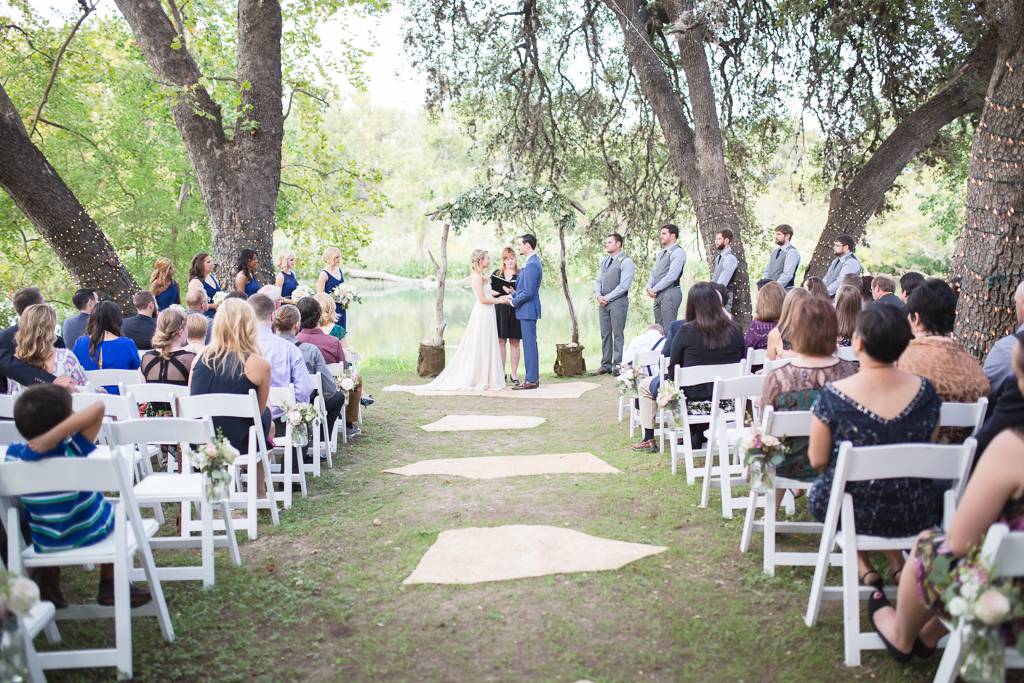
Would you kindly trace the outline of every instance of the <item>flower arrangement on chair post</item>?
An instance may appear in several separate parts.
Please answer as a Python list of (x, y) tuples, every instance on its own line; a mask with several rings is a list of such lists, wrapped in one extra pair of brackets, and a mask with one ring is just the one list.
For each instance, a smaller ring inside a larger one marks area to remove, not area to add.
[(685, 395), (681, 388), (676, 386), (675, 381), (667, 380), (659, 387), (656, 403), (659, 407), (667, 411), (669, 430), (678, 431), (683, 428), (683, 415), (682, 411), (685, 411)]
[(40, 595), (38, 586), (31, 580), (0, 569), (0, 680), (7, 681), (30, 680), (22, 630), (18, 618), (26, 616), (34, 605), (39, 601)]
[(312, 426), (316, 421), (319, 416), (314, 406), (310, 403), (299, 403), (292, 405), (284, 404), (284, 418), (288, 423), (292, 425), (292, 444), (299, 447), (305, 446), (308, 442), (309, 436), (308, 426)]
[(202, 444), (195, 450), (190, 450), (186, 452), (189, 462), (205, 476), (205, 493), (207, 501), (212, 504), (226, 499), (231, 481), (231, 475), (228, 468), (235, 460), (240, 453), (223, 436), (218, 428), (217, 437), (213, 443)]
[[(1019, 590), (1010, 577), (994, 577), (993, 569), (981, 556), (980, 545), (951, 569), (949, 559), (943, 555), (935, 556), (929, 577), (943, 592), (943, 601), (948, 611), (958, 623), (964, 623), (960, 671), (961, 677), (969, 683), (1001, 682), (1005, 680), (1005, 642), (1001, 625), (1011, 619), (1018, 620), (1024, 616), (1024, 609)], [(1024, 639), (1017, 632), (1017, 651), (1024, 653)], [(1014, 631), (1019, 631), (1018, 624), (1014, 622)]]
[(358, 370), (353, 366), (349, 366), (348, 369), (342, 370), (334, 376), (335, 381), (338, 388), (346, 392), (351, 392), (355, 387), (360, 376)]
[(743, 456), (743, 463), (747, 468), (747, 478), (752, 490), (756, 493), (767, 493), (774, 488), (775, 469), (778, 464), (782, 463), (785, 457), (785, 450), (779, 438), (767, 434), (763, 434), (759, 426), (753, 426), (737, 441), (737, 454)]
[(341, 283), (333, 290), (332, 295), (335, 300), (342, 308), (347, 310), (351, 303), (361, 303), (361, 297), (358, 288), (351, 284), (347, 283)]
[(619, 366), (619, 372), (617, 380), (619, 385), (619, 390), (620, 396), (624, 396), (629, 399), (635, 399), (639, 397), (639, 383), (643, 376), (629, 364), (623, 364)]

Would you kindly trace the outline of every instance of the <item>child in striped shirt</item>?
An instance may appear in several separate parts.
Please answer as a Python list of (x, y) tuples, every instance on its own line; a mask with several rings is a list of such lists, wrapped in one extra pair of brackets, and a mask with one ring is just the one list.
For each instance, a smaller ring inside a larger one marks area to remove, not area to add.
[[(86, 457), (95, 450), (94, 442), (102, 425), (105, 405), (98, 401), (77, 413), (73, 412), (71, 395), (67, 389), (53, 384), (31, 386), (20, 393), (14, 407), (14, 421), (20, 433), (29, 440), (29, 444), (13, 444), (7, 448), (7, 460), (35, 461), (56, 457)], [(36, 552), (45, 553), (93, 545), (105, 539), (114, 530), (114, 510), (100, 492), (50, 492), (22, 496), (20, 500)], [(53, 567), (37, 573), (35, 578), (42, 579), (41, 592), (49, 593), (56, 606), (67, 606), (59, 589), (60, 567)], [(98, 599), (100, 605), (113, 605), (113, 564), (101, 565), (101, 576)], [(144, 604), (150, 600), (149, 592), (133, 588), (131, 594), (132, 607)]]

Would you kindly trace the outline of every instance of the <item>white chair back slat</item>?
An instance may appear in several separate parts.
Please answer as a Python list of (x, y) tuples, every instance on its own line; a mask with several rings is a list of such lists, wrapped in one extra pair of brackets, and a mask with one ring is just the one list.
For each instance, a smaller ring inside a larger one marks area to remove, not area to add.
[(769, 405), (763, 408), (762, 426), (764, 433), (778, 437), (809, 437), (813, 414), (809, 411), (775, 411), (774, 407)]
[(158, 402), (170, 403), (174, 411), (177, 397), (188, 395), (189, 391), (187, 386), (164, 383), (154, 382), (129, 385), (125, 385), (124, 390), (133, 395), (136, 402), (140, 404)]
[(140, 420), (111, 423), (108, 429), (114, 444), (126, 445), (140, 443), (199, 444), (211, 442), (215, 435), (212, 418), (208, 417), (192, 419), (169, 417), (155, 417)]
[(339, 375), (344, 369), (342, 363), (328, 363), (327, 366), (328, 370), (335, 376)]
[(857, 362), (859, 362), (858, 358), (851, 347), (837, 347), (837, 351), (834, 355), (842, 360)]
[(20, 461), (0, 462), (0, 496), (14, 496), (29, 495), (57, 491), (116, 491), (120, 489), (120, 484), (111, 466), (111, 458), (89, 457), (91, 458), (46, 458), (36, 461)]
[(274, 407), (282, 407), (287, 403), (291, 405), (295, 405), (296, 401), (293, 383), (285, 387), (275, 387), (271, 386), (269, 389), (268, 401), (268, 405)]
[(16, 397), (14, 395), (0, 394), (0, 419), (4, 419), (8, 420), (13, 419), (13, 408)]
[(134, 396), (130, 394), (117, 395), (106, 394), (72, 393), (72, 400), (73, 410), (77, 412), (97, 402), (104, 403), (104, 415), (119, 421), (126, 420), (139, 419), (138, 406)]
[[(843, 442), (840, 447), (837, 462), (837, 468), (843, 467), (844, 479), (848, 482), (901, 478), (960, 479), (965, 476), (970, 463), (968, 454), (961, 445), (917, 444), (898, 444), (877, 446), (855, 449), (850, 442)], [(970, 439), (971, 448), (969, 454), (972, 458), (976, 442)]]
[(988, 397), (980, 397), (976, 403), (959, 403), (943, 402), (941, 407), (940, 420), (940, 427), (972, 428), (971, 437), (976, 436), (984, 421), (988, 405)]
[(767, 349), (758, 349), (748, 348), (745, 359), (745, 373), (749, 374), (754, 366), (763, 366), (767, 359)]
[(675, 367), (675, 380), (678, 386), (689, 386), (714, 382), (717, 379), (730, 379), (740, 377), (745, 373), (745, 362), (741, 361), (736, 363), (716, 365), (707, 365), (684, 367)]
[(201, 418), (207, 416), (253, 418), (255, 413), (258, 422), (259, 412), (254, 389), (250, 389), (251, 402), (246, 395), (222, 393), (203, 394), (178, 397), (178, 416), (184, 418)]
[(87, 381), (97, 386), (108, 386), (121, 384), (125, 385), (142, 384), (145, 380), (140, 370), (136, 369), (132, 370), (116, 369), (100, 369), (102, 370), (85, 371)]
[(646, 371), (647, 368), (652, 368), (652, 375), (657, 375), (662, 365), (662, 358), (666, 358), (659, 349), (650, 351), (640, 352), (636, 354), (636, 358), (633, 364), (634, 369), (638, 371)]
[(716, 381), (719, 400), (742, 399), (746, 399), (760, 396), (762, 392), (765, 379), (763, 375), (748, 375), (727, 379), (723, 378)]
[(0, 420), (0, 449), (5, 451), (5, 447), (14, 443), (27, 443), (28, 440), (23, 437), (18, 430), (13, 421), (7, 420)]
[(773, 370), (788, 364), (792, 362), (795, 359), (791, 357), (789, 358), (784, 358), (773, 360), (766, 360), (763, 366), (763, 374), (767, 374)]

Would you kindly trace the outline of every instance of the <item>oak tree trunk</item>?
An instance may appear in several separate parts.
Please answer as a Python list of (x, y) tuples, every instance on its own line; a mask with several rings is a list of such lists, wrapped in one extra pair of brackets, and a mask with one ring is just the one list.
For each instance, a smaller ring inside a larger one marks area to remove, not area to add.
[(158, 1), (150, 0), (115, 0), (157, 79), (168, 85), (171, 110), (194, 168), (211, 225), (213, 257), (216, 275), (226, 284), (234, 281), (236, 257), (242, 248), (253, 248), (259, 256), (258, 275), (261, 282), (270, 281), (275, 271), (272, 261), (272, 242), (280, 178), (283, 135), (281, 42), (282, 32), (281, 6), (277, 0), (239, 0), (237, 15), (238, 44), (236, 58), (236, 80), (241, 96), (240, 114), (229, 136), (224, 126), (220, 105), (212, 99), (202, 82), (203, 76), (185, 43)]
[(835, 188), (830, 192), (827, 222), (805, 272), (805, 276), (823, 277), (834, 256), (833, 247), (836, 237), (845, 233), (859, 241), (869, 219), (906, 165), (948, 124), (966, 114), (983, 111), (985, 84), (996, 63), (996, 40), (990, 31), (982, 36), (954, 76), (932, 97), (901, 121), (845, 188)]
[(1024, 2), (999, 3), (998, 8), (981, 5), (984, 19), (996, 38), (998, 47), (997, 64), (992, 73), (981, 121), (976, 132), (970, 160), (964, 225), (954, 250), (950, 274), (962, 276), (962, 287), (957, 309), (957, 321), (954, 336), (980, 360), (999, 338), (1015, 331), (1017, 326), (1014, 310), (1014, 291), (1024, 277), (1024, 182), (1024, 7)]
[(99, 290), (101, 299), (114, 300), (126, 315), (135, 315), (131, 296), (140, 289), (134, 279), (121, 262), (116, 252), (101, 230), (40, 150), (31, 142), (19, 113), (4, 89), (0, 85), (0, 184), (55, 253), (79, 287), (91, 287)]

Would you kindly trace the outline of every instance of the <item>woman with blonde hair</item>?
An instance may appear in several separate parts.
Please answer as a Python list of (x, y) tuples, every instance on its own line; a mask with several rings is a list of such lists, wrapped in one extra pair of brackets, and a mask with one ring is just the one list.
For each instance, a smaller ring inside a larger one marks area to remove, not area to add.
[(838, 319), (838, 338), (837, 343), (839, 347), (850, 347), (853, 334), (856, 328), (857, 320), (862, 310), (862, 302), (859, 290), (849, 285), (842, 285), (837, 291), (835, 301), (835, 308)]
[[(507, 358), (506, 341), (511, 352), (511, 379), (514, 384), (519, 384), (518, 371), (520, 356), (520, 345), (522, 338), (521, 324), (515, 314), (515, 308), (509, 306), (495, 308), (499, 347), (503, 369)], [(519, 270), (518, 260), (515, 250), (511, 247), (506, 246), (502, 252), (502, 266), (492, 274), (512, 283), (513, 289), (518, 278)], [(505, 292), (495, 292), (499, 297)]]
[(188, 285), (188, 289), (202, 288), (206, 292), (208, 303), (208, 309), (204, 314), (207, 318), (212, 320), (216, 312), (217, 306), (214, 302), (215, 295), (222, 290), (217, 279), (213, 274), (213, 262), (211, 256), (205, 252), (199, 252), (193, 258), (190, 265)]
[[(18, 321), (18, 330), (15, 340), (17, 349), (15, 356), (24, 362), (47, 372), (57, 377), (69, 377), (82, 387), (87, 381), (83, 368), (72, 351), (67, 348), (55, 348), (57, 315), (53, 308), (45, 304), (36, 304), (25, 308)], [(20, 392), (23, 386), (8, 377), (8, 393), (13, 394)]]
[(169, 258), (161, 257), (154, 263), (149, 290), (155, 296), (158, 310), (163, 311), (173, 304), (181, 305), (179, 284), (173, 279), (174, 273), (174, 264)]
[(772, 281), (767, 283), (758, 291), (754, 317), (746, 333), (744, 340), (745, 349), (753, 349), (757, 350), (767, 348), (768, 340), (771, 331), (777, 327), (786, 295), (785, 289), (778, 282)]
[[(178, 385), (183, 387), (187, 386), (191, 368), (197, 354), (183, 348), (187, 338), (186, 318), (191, 317), (206, 320), (204, 315), (187, 316), (181, 310), (169, 309), (160, 313), (152, 339), (153, 349), (143, 354), (140, 368), (146, 382)], [(171, 415), (171, 407), (169, 403), (158, 402), (148, 405), (147, 416)]]
[(793, 350), (787, 328), (789, 326), (793, 308), (797, 302), (813, 296), (808, 290), (801, 287), (795, 287), (787, 293), (783, 303), (778, 325), (769, 333), (767, 345), (768, 360), (793, 357), (797, 355)]
[[(190, 395), (221, 393), (247, 395), (252, 388), (256, 390), (263, 431), (269, 437), (271, 418), (267, 405), (271, 376), (271, 364), (262, 357), (258, 339), (255, 312), (247, 302), (229, 298), (223, 302), (213, 324), (211, 342), (194, 361), (189, 379)], [(254, 421), (248, 418), (213, 417), (214, 426), (242, 454), (248, 453), (248, 432)], [(257, 494), (265, 498), (265, 485), (260, 467), (257, 476)]]
[(186, 317), (186, 337), (188, 344), (183, 348), (199, 356), (206, 347), (206, 342), (211, 322), (205, 315), (202, 316), (193, 314)]
[[(328, 247), (323, 252), (322, 259), (327, 267), (321, 271), (318, 277), (316, 288), (316, 292), (331, 295), (338, 285), (344, 283), (344, 277), (340, 267), (342, 256), (341, 251), (336, 247)], [(347, 326), (347, 312), (340, 304), (335, 303), (337, 317), (336, 321), (344, 330)]]
[(319, 327), (324, 333), (334, 337), (342, 342), (342, 347), (346, 346), (344, 339), (347, 335), (346, 329), (338, 323), (338, 316), (336, 304), (333, 298), (328, 293), (320, 292), (313, 297), (320, 306), (321, 310), (321, 316)]
[[(477, 249), (471, 255), (471, 283), (476, 299), (462, 338), (450, 362), (435, 380), (425, 385), (416, 386), (415, 390), (440, 391), (497, 391), (505, 388), (504, 375), (498, 346), (497, 327), (495, 319), (495, 304), (506, 304), (507, 299), (495, 299), (484, 273), (490, 263), (488, 253), (484, 250)], [(414, 387), (391, 386), (385, 389), (390, 391), (408, 390)]]
[(280, 252), (276, 258), (276, 264), (280, 270), (275, 279), (275, 286), (281, 289), (282, 304), (294, 304), (295, 302), (291, 300), (291, 294), (298, 286), (298, 282), (295, 275), (292, 271), (296, 262), (296, 255), (292, 250), (286, 249)]

